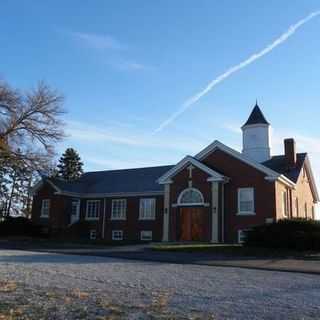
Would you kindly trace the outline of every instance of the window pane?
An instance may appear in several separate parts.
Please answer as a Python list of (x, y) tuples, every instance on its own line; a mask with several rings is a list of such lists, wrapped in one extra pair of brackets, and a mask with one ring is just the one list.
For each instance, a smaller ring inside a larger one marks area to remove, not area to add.
[(155, 219), (155, 199), (151, 198), (146, 198), (148, 199), (140, 199), (140, 215), (139, 213), (140, 219)]
[(112, 218), (115, 219), (125, 219), (126, 217), (126, 199), (114, 199), (116, 200), (112, 200)]
[(203, 198), (201, 192), (195, 189), (190, 189), (183, 190), (180, 199), (180, 203), (184, 204), (191, 203), (203, 203)]
[(242, 188), (244, 189), (239, 189), (238, 193), (239, 199), (239, 207), (238, 209), (241, 214), (241, 212), (246, 213), (253, 213), (254, 211), (254, 189), (252, 188)]

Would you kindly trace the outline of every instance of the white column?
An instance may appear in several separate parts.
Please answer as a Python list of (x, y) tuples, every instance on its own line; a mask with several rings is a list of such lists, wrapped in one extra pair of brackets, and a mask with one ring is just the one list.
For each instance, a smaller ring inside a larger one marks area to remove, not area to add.
[(217, 243), (218, 241), (218, 222), (219, 202), (219, 182), (213, 181), (212, 184), (212, 209), (211, 207), (212, 213), (212, 218), (211, 237), (211, 242), (213, 243)]
[(165, 184), (164, 187), (164, 204), (163, 223), (163, 234), (162, 241), (166, 242), (169, 241), (169, 222), (170, 204), (170, 184)]

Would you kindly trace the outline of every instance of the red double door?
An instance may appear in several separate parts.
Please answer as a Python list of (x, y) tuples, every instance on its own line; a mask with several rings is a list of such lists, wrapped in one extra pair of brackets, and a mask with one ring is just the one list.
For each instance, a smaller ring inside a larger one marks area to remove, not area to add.
[(180, 241), (206, 241), (205, 231), (206, 221), (204, 213), (202, 207), (186, 207), (184, 208), (180, 208), (179, 213), (180, 217)]

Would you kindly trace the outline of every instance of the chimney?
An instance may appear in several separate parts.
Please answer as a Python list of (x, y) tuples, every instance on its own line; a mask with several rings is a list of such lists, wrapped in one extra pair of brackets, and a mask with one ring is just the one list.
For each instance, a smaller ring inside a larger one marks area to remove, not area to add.
[(292, 138), (287, 138), (289, 139), (284, 139), (284, 145), (285, 157), (286, 163), (289, 169), (290, 168), (295, 167), (297, 158), (296, 153), (296, 147), (295, 140)]

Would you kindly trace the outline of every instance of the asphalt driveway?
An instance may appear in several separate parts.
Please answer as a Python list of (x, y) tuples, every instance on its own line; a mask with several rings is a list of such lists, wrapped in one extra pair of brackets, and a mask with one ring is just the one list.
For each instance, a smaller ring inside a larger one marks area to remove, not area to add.
[[(14, 303), (19, 304), (20, 312), (30, 316), (22, 319), (106, 319), (111, 313), (114, 319), (314, 319), (320, 316), (320, 277), (316, 275), (207, 266), (126, 260), (107, 257), (84, 256), (11, 250), (0, 250), (0, 313), (11, 307), (14, 311)], [(13, 290), (3, 290), (8, 287), (13, 286)]]

